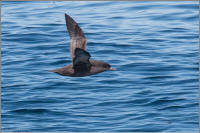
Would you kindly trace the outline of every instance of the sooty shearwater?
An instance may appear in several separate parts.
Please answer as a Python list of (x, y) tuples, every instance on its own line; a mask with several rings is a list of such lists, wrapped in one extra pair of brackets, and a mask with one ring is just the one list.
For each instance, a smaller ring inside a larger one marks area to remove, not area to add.
[(53, 70), (51, 70), (49, 71), (57, 73), (63, 76), (81, 77), (95, 74), (106, 71), (107, 70), (117, 70), (113, 68), (109, 64), (102, 61), (92, 60), (90, 59), (91, 55), (86, 50), (87, 41), (83, 32), (76, 22), (68, 15), (66, 13), (65, 16), (66, 24), (70, 38), (70, 51), (72, 60), (72, 64), (70, 64), (67, 66)]

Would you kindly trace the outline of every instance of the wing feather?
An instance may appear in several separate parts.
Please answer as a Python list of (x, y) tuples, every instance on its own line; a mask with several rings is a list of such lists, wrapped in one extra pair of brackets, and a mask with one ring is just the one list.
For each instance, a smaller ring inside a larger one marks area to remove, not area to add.
[(86, 52), (87, 41), (82, 30), (78, 25), (69, 15), (65, 14), (66, 25), (67, 27), (70, 38), (70, 52), (72, 60), (74, 59), (75, 55), (75, 49), (78, 48), (84, 49)]
[(82, 73), (89, 72), (91, 67), (91, 64), (89, 60), (91, 56), (88, 52), (82, 49), (78, 48), (76, 48), (75, 51), (75, 58), (73, 60), (73, 66), (75, 73)]

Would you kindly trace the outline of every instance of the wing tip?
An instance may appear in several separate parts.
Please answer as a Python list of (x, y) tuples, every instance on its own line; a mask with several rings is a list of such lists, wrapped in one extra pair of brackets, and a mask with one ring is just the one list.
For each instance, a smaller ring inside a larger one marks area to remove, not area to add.
[(65, 18), (67, 23), (70, 18), (71, 20), (71, 17), (66, 13), (65, 14)]
[(65, 15), (66, 18), (69, 17), (69, 16), (66, 12)]
[(48, 72), (56, 72), (56, 70), (48, 70)]

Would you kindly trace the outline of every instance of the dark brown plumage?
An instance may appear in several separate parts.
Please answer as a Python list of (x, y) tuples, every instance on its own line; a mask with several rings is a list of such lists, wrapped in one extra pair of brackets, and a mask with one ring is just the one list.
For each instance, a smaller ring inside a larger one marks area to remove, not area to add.
[(69, 15), (65, 14), (66, 25), (67, 27), (70, 38), (70, 51), (72, 60), (72, 64), (53, 70), (51, 70), (49, 71), (57, 73), (63, 76), (67, 76), (78, 77), (87, 76), (95, 74), (108, 70), (114, 70), (109, 64), (102, 61), (92, 60), (90, 58), (91, 56), (86, 50), (87, 41), (82, 30), (81, 29), (78, 25)]

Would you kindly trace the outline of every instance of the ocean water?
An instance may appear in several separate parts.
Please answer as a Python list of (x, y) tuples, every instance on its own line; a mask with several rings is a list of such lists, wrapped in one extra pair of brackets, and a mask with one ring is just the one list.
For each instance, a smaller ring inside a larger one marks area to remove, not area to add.
[[(101, 2), (69, 2), (65, 1), (61, 2), (50, 2), (2, 2), (1, 25), (1, 71), (1, 81), (2, 85), (1, 92), (1, 111), (2, 131), (25, 131), (30, 132), (43, 131), (60, 131), (87, 132), (91, 131), (96, 132), (100, 131), (111, 132), (134, 132), (139, 131), (144, 132), (149, 131), (154, 132), (172, 132), (191, 131), (198, 132), (199, 124), (198, 102), (199, 92), (198, 88), (199, 82), (198, 70), (199, 62), (199, 40), (198, 1), (184, 2), (117, 2), (113, 1)], [(88, 42), (87, 49), (90, 53), (93, 59), (105, 61), (112, 65), (118, 71), (108, 71), (95, 75), (84, 77), (66, 77), (47, 71), (49, 70), (65, 66), (71, 62), (69, 50), (69, 37), (66, 27), (64, 17), (64, 13), (68, 14), (77, 22), (83, 30)]]

